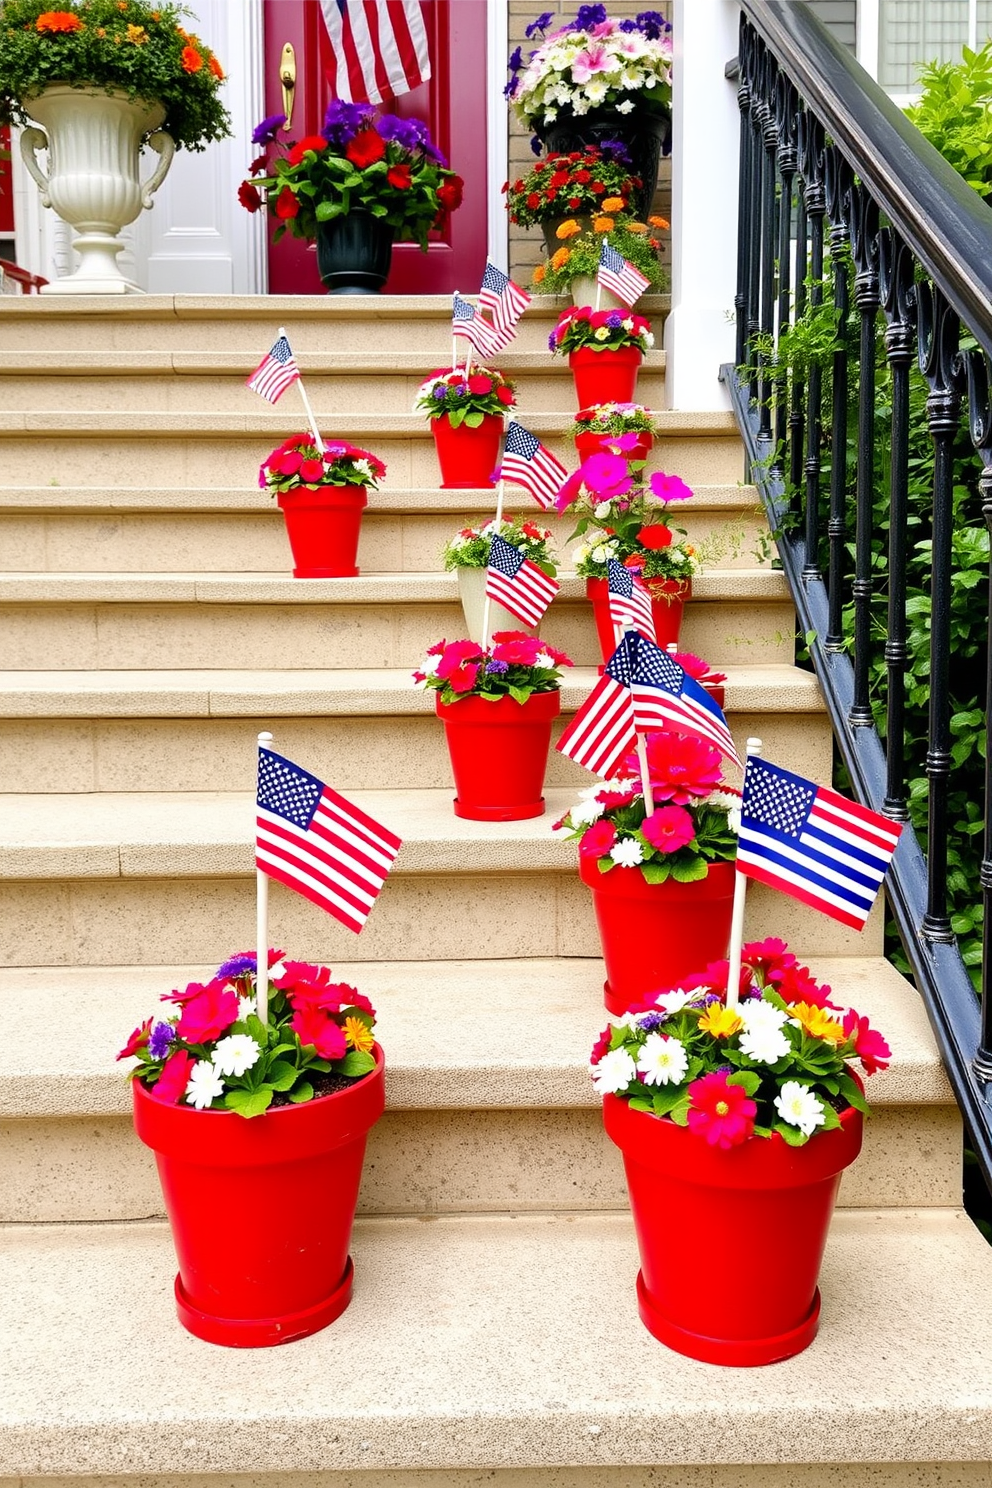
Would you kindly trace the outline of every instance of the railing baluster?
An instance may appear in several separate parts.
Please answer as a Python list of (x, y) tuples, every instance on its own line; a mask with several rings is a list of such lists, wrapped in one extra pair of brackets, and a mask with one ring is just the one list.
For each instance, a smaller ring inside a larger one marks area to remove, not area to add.
[[(784, 75), (780, 74), (777, 82), (776, 113), (779, 140), (778, 159), (781, 182), (779, 209), (778, 271), (779, 275), (778, 324), (779, 343), (790, 322), (791, 306), (791, 273), (793, 184), (798, 162), (795, 133), (799, 96)], [(788, 378), (780, 366), (776, 395), (775, 447), (780, 470), (785, 459), (788, 423), (789, 393)]]
[(853, 584), (854, 614), (854, 699), (847, 719), (853, 727), (871, 726), (874, 721), (870, 699), (873, 500), (874, 496), (874, 440), (876, 321), (879, 307), (878, 248), (878, 209), (863, 185), (855, 185), (851, 194), (851, 247), (855, 266), (854, 297), (860, 316), (858, 425), (857, 436), (855, 577)]
[[(792, 381), (789, 422), (790, 435), (789, 450), (790, 463), (789, 470), (790, 488), (798, 500), (802, 484), (805, 393), (805, 379), (794, 374)], [(797, 321), (804, 315), (807, 296), (806, 282), (807, 268), (808, 224), (804, 184), (799, 180), (796, 240), (796, 270), (795, 317)]]
[(826, 152), (825, 170), (828, 216), (831, 224), (829, 237), (833, 280), (833, 301), (836, 318), (837, 346), (833, 354), (832, 377), (830, 510), (827, 529), (829, 546), (828, 591), (828, 629), (824, 644), (828, 650), (839, 651), (843, 646), (843, 584), (846, 543), (848, 354), (847, 345), (849, 298), (847, 255), (850, 233), (847, 220), (853, 176), (837, 147), (833, 146)]
[[(772, 56), (766, 52), (762, 83), (762, 98), (761, 243), (762, 247), (760, 320), (763, 343), (767, 348), (771, 345), (774, 328), (776, 236), (776, 159), (778, 136), (775, 108), (775, 87), (777, 67)], [(774, 355), (773, 351), (765, 351), (760, 358), (761, 375), (759, 385), (759, 437), (770, 442), (772, 437), (771, 408), (773, 384), (772, 376)]]
[(751, 167), (750, 148), (752, 134), (750, 118), (751, 91), (748, 76), (748, 55), (753, 39), (753, 32), (742, 14), (741, 18), (739, 51), (739, 80), (737, 98), (740, 116), (739, 199), (738, 207), (737, 290), (735, 298), (736, 324), (736, 366), (743, 367), (748, 359), (747, 294), (750, 280), (749, 254), (750, 246), (750, 220), (752, 205), (749, 193)]
[[(810, 309), (815, 312), (822, 304), (823, 249), (826, 200), (823, 171), (824, 161), (824, 141), (822, 128), (812, 114), (806, 113), (802, 116), (799, 134), (800, 165), (805, 185), (805, 207), (810, 226)], [(806, 410), (804, 523), (806, 552), (803, 578), (819, 577), (819, 506), (822, 424), (822, 369), (815, 358), (809, 365)]]
[(752, 370), (750, 394), (752, 401), (757, 401), (759, 395), (758, 372), (758, 359), (755, 353), (755, 342), (760, 326), (761, 215), (760, 206), (764, 152), (762, 143), (763, 105), (760, 94), (760, 80), (763, 63), (764, 46), (754, 37), (750, 58), (750, 100), (749, 119), (751, 131), (749, 151), (751, 170), (749, 193), (751, 203), (749, 225), (747, 311), (749, 359)]

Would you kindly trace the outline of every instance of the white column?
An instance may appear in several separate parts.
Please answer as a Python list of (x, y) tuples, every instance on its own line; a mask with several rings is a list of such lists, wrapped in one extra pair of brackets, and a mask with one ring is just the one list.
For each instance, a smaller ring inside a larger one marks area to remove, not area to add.
[(508, 0), (487, 0), (487, 44), (489, 85), (487, 95), (487, 229), (488, 257), (496, 267), (508, 273), (508, 216), (500, 189), (508, 174), (508, 109), (498, 80), (503, 76), (508, 51)]
[(739, 129), (736, 84), (725, 77), (725, 65), (738, 51), (739, 9), (734, 0), (674, 0), (673, 163), (672, 220), (672, 309), (665, 327), (666, 371), (666, 401), (672, 409), (702, 411), (729, 408), (729, 396), (717, 377), (720, 364), (734, 360)]

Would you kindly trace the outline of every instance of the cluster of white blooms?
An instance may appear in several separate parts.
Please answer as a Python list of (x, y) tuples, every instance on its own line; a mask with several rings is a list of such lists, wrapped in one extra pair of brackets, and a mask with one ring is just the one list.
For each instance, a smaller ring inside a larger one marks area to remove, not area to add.
[(594, 1085), (598, 1092), (615, 1094), (626, 1089), (637, 1074), (637, 1067), (632, 1056), (626, 1049), (620, 1048), (606, 1053), (598, 1063), (590, 1068)]
[(513, 102), (523, 122), (553, 123), (562, 107), (579, 116), (610, 99), (622, 114), (634, 110), (633, 98), (611, 99), (611, 95), (628, 94), (670, 82), (671, 41), (668, 35), (653, 41), (640, 31), (621, 32), (614, 23), (612, 33), (597, 26), (595, 36), (585, 31), (568, 31), (552, 37), (535, 52), (519, 81)]
[(808, 1087), (797, 1081), (785, 1081), (774, 1100), (774, 1104), (784, 1122), (797, 1128), (807, 1137), (811, 1136), (819, 1125), (824, 1124), (826, 1117), (825, 1107)]
[(641, 1074), (646, 1085), (681, 1084), (687, 1072), (688, 1058), (685, 1047), (679, 1039), (652, 1032), (647, 1037), (639, 1052), (637, 1060), (637, 1071)]
[(573, 562), (578, 572), (582, 572), (581, 565), (591, 562), (598, 564), (605, 565), (609, 559), (617, 557), (619, 553), (619, 545), (616, 539), (608, 538), (602, 541), (597, 541), (593, 544), (583, 542), (572, 553)]
[(626, 867), (635, 867), (643, 861), (644, 853), (641, 842), (634, 838), (620, 838), (610, 850), (609, 855), (615, 865)]
[(727, 811), (729, 829), (739, 834), (741, 817), (741, 796), (734, 791), (717, 788), (706, 799), (705, 805), (713, 808)]
[(750, 1058), (763, 1063), (771, 1064), (790, 1052), (792, 1046), (782, 1030), (789, 1017), (786, 1012), (761, 999), (746, 998), (739, 1004), (738, 1011), (744, 1023), (739, 1040), (740, 1049)]
[[(261, 1050), (254, 1038), (247, 1034), (231, 1034), (218, 1041), (209, 1060), (199, 1060), (190, 1071), (185, 1093), (185, 1100), (199, 1110), (209, 1107), (213, 1101), (224, 1093), (224, 1077), (239, 1077), (252, 1068), (260, 1057)], [(239, 1018), (255, 1011), (254, 1001), (239, 997)]]

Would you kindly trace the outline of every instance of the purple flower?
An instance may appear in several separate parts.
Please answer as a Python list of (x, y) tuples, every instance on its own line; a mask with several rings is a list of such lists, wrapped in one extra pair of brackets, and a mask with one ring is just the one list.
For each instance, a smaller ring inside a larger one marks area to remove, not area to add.
[(500, 675), (505, 674), (509, 669), (508, 664), (504, 661), (496, 659), (490, 659), (485, 668), (487, 674)]
[(159, 1022), (154, 1027), (149, 1037), (147, 1047), (150, 1057), (157, 1060), (164, 1058), (176, 1036), (175, 1028), (167, 1022)]
[(257, 125), (252, 135), (252, 144), (266, 144), (273, 141), (277, 132), (287, 123), (286, 114), (280, 113), (265, 118)]
[(353, 104), (335, 98), (330, 104), (326, 112), (321, 132), (331, 145), (342, 148), (350, 142), (357, 132), (371, 120), (375, 112), (371, 105), (363, 103)]
[(612, 311), (607, 317), (605, 324), (610, 330), (619, 330), (622, 326), (623, 318), (618, 311)]
[(636, 21), (628, 18), (620, 22), (618, 27), (619, 31), (628, 34), (632, 33), (640, 29)]
[(380, 117), (376, 127), (384, 140), (393, 141), (406, 150), (412, 151), (418, 148), (423, 148), (430, 143), (427, 127), (421, 120), (415, 118), (403, 119), (391, 114), (385, 114)]
[(571, 29), (586, 31), (606, 21), (607, 17), (606, 7), (602, 4), (588, 4), (580, 6)]
[(519, 45), (511, 55), (508, 62), (508, 68), (515, 73), (519, 72), (522, 66), (522, 50)]
[(604, 157), (622, 165), (631, 166), (631, 157), (625, 144), (618, 139), (607, 139), (599, 142), (599, 148)]
[(434, 386), (431, 392), (431, 396), (435, 401), (443, 402), (447, 394), (448, 389), (446, 384), (442, 382), (438, 382)]
[(516, 95), (518, 83), (518, 79), (516, 75), (512, 75), (503, 89), (503, 96), (508, 99), (512, 99)]
[(544, 12), (537, 17), (533, 22), (528, 25), (525, 31), (525, 37), (530, 40), (535, 34), (539, 33), (543, 34), (547, 27), (552, 21), (554, 17), (552, 12)]
[(659, 12), (647, 10), (638, 14), (636, 18), (636, 23), (638, 27), (649, 40), (656, 40), (671, 29), (670, 24)]
[(217, 979), (227, 978), (228, 979), (255, 973), (257, 969), (257, 959), (254, 953), (245, 952), (233, 955), (220, 966), (216, 974)]
[(642, 1030), (648, 1032), (655, 1031), (665, 1023), (667, 1016), (660, 1012), (651, 1012), (638, 1019), (638, 1027)]
[(537, 136), (533, 135), (530, 140), (530, 146), (532, 153), (536, 156), (540, 156), (543, 147), (541, 139)]
[(553, 352), (557, 350), (557, 341), (556, 334), (554, 331), (549, 335), (548, 342), (549, 349)]

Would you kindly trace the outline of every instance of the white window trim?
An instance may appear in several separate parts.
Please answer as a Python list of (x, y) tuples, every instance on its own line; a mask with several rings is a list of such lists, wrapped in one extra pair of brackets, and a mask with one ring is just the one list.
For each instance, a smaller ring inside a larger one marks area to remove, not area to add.
[(506, 105), (501, 89), (494, 84), (502, 73), (508, 52), (508, 0), (487, 0), (487, 76), (489, 80), (486, 109), (487, 149), (487, 232), (488, 254), (490, 261), (504, 272), (508, 272), (508, 234), (507, 217), (500, 189), (508, 174), (508, 134)]

